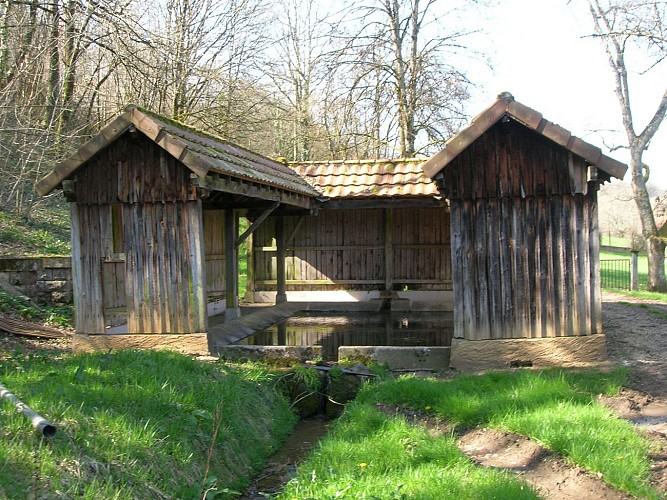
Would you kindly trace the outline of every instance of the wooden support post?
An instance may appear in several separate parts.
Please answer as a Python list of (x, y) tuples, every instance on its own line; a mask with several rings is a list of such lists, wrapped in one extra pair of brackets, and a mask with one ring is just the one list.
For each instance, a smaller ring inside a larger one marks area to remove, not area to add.
[(236, 213), (232, 208), (225, 210), (224, 242), (225, 248), (225, 286), (226, 298), (225, 321), (230, 321), (241, 316), (238, 299), (238, 249), (235, 244), (238, 233), (238, 225)]
[(279, 321), (277, 325), (277, 345), (282, 346), (287, 346), (287, 329), (286, 325), (287, 319)]
[(638, 251), (633, 250), (631, 253), (631, 284), (630, 289), (634, 291), (634, 290), (638, 290)]
[(267, 217), (276, 209), (280, 206), (280, 202), (275, 202), (272, 206), (263, 212), (250, 226), (242, 235), (235, 239), (235, 245), (237, 249), (247, 238), (251, 236), (254, 231), (258, 229)]
[(284, 234), (284, 219), (282, 216), (278, 216), (276, 220), (275, 233), (276, 231), (276, 242), (277, 254), (276, 258), (277, 282), (277, 287), (276, 304), (287, 302), (286, 291), (286, 280), (285, 257), (286, 252)]
[(251, 234), (247, 239), (246, 253), (247, 263), (246, 274), (247, 278), (246, 283), (246, 292), (245, 301), (253, 303), (255, 302), (254, 298), (255, 284), (255, 269), (254, 258), (253, 241), (253, 237)]
[(393, 208), (387, 208), (385, 211), (385, 284), (385, 292), (391, 292), (393, 288), (393, 275), (394, 271), (393, 266), (394, 261), (393, 248), (394, 210)]

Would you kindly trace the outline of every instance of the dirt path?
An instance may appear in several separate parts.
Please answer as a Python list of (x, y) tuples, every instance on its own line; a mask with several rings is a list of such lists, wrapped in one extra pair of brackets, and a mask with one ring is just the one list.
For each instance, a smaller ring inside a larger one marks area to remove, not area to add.
[[(629, 371), (628, 387), (623, 389), (618, 396), (600, 398), (600, 402), (610, 408), (619, 416), (632, 422), (640, 428), (652, 443), (650, 454), (653, 484), (667, 498), (667, 305), (605, 292), (603, 296), (603, 327), (607, 342), (607, 353), (610, 360), (627, 367)], [(569, 465), (525, 437), (505, 432), (487, 429), (478, 429), (460, 436), (459, 443), (460, 449), (481, 466), (499, 467), (518, 473), (539, 492), (543, 498), (555, 500), (575, 498), (601, 498), (612, 499), (629, 498), (583, 470)]]
[(630, 298), (618, 294), (604, 293), (603, 298), (603, 326), (607, 341), (607, 351), (609, 359), (629, 368), (629, 378), (628, 387), (622, 390), (619, 396), (611, 398), (601, 398), (600, 402), (607, 406), (620, 416), (636, 424), (652, 442), (651, 458), (653, 482), (661, 493), (667, 498), (667, 305), (645, 300)]
[(617, 491), (579, 467), (573, 467), (528, 438), (508, 432), (489, 429), (477, 429), (462, 435), (458, 441), (459, 448), (474, 461), (484, 467), (502, 468), (521, 475), (521, 478), (537, 490), (541, 498), (552, 500), (589, 499), (587, 498), (615, 500), (633, 498)]
[(630, 368), (630, 388), (650, 394), (655, 397), (667, 397), (667, 306), (644, 300), (628, 298), (617, 294), (605, 293), (603, 297), (603, 326), (607, 341), (608, 358)]

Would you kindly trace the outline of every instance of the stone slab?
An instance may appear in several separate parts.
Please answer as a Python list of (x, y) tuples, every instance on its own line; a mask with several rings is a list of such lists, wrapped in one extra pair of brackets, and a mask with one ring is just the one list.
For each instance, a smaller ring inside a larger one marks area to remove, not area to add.
[(322, 346), (267, 346), (245, 345), (228, 345), (224, 346), (216, 346), (213, 354), (225, 360), (232, 361), (256, 361), (260, 360), (270, 363), (290, 366), (295, 363), (303, 363), (309, 360), (314, 360), (321, 357), (322, 353)]
[(448, 370), (450, 363), (450, 347), (415, 347), (393, 346), (341, 346), (338, 350), (338, 359), (356, 359), (366, 361), (373, 361), (387, 365), (392, 370)]
[(528, 339), (467, 340), (463, 339), (452, 339), (451, 354), (451, 368), (462, 371), (480, 371), (492, 369), (505, 369), (519, 367), (534, 367), (538, 368), (559, 366), (566, 367), (588, 367), (603, 366), (607, 364), (606, 346), (604, 333), (589, 336)]

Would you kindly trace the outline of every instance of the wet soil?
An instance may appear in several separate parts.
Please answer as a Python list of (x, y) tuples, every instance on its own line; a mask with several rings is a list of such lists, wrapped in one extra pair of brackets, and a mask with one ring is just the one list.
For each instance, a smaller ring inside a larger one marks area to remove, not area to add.
[[(646, 300), (629, 298), (618, 294), (605, 293), (603, 297), (603, 327), (607, 342), (608, 359), (628, 368), (629, 378), (627, 386), (616, 397), (602, 397), (598, 400), (619, 416), (635, 424), (651, 443), (650, 453), (652, 484), (663, 496), (667, 497), (667, 306)], [(541, 497), (549, 499), (593, 498), (630, 498), (605, 484), (603, 478), (595, 476), (580, 468), (571, 466), (527, 438), (510, 433), (487, 429), (477, 429), (459, 436), (459, 447), (473, 460), (483, 466), (504, 468), (520, 475), (539, 492)]]

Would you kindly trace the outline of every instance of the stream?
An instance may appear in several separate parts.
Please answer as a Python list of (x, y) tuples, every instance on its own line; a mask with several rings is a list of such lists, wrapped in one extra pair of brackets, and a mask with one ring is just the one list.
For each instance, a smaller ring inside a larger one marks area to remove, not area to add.
[(258, 475), (240, 498), (242, 500), (265, 500), (267, 495), (274, 495), (280, 492), (288, 481), (294, 477), (297, 465), (304, 459), (315, 446), (319, 440), (327, 432), (330, 421), (322, 417), (317, 417), (303, 420), (297, 423), (292, 434), (286, 440), (278, 451), (272, 456), (263, 472)]

